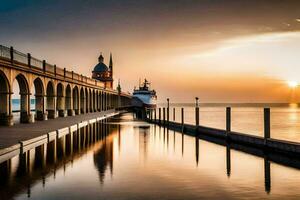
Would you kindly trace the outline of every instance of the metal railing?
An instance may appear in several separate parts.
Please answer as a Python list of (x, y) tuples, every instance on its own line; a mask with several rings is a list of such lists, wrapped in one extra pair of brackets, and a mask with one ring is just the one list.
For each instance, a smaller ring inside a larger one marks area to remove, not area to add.
[(46, 62), (33, 57), (29, 54), (25, 54), (16, 50), (12, 47), (8, 47), (1, 45), (0, 46), (0, 58), (4, 58), (10, 60), (12, 64), (15, 61), (19, 63), (27, 66), (30, 68), (36, 68), (45, 72), (57, 75), (62, 76), (65, 78), (73, 79), (76, 80), (81, 81), (90, 85), (98, 86), (104, 88), (104, 83), (101, 82), (97, 80), (84, 76), (82, 76), (76, 73), (69, 71), (66, 70), (62, 68), (57, 67)]
[(34, 67), (38, 68), (39, 69), (43, 69), (43, 61), (39, 60), (35, 58), (31, 57), (31, 66)]
[(11, 57), (10, 52), (10, 48), (0, 45), (0, 56), (4, 58), (10, 59)]

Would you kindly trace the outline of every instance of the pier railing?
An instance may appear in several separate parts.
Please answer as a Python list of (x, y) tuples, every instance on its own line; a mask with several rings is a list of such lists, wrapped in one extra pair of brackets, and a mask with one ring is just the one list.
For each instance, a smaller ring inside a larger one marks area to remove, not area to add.
[(44, 73), (50, 74), (64, 78), (67, 78), (80, 81), (90, 85), (92, 85), (104, 88), (104, 84), (101, 82), (83, 75), (82, 74), (74, 73), (76, 72), (66, 70), (66, 68), (60, 68), (55, 65), (46, 62), (46, 60), (41, 60), (31, 56), (32, 55), (28, 53), (26, 54), (16, 50), (12, 47), (8, 47), (1, 45), (0, 46), (0, 58), (5, 60), (11, 63), (12, 64), (20, 64), (23, 66), (33, 69), (38, 70)]
[(263, 111), (263, 137), (237, 132), (232, 131), (231, 126), (232, 125), (231, 118), (231, 107), (226, 107), (225, 124), (225, 129), (213, 128), (211, 127), (201, 126), (199, 121), (200, 117), (199, 106), (197, 98), (196, 103), (194, 115), (195, 123), (193, 124), (187, 124), (185, 121), (185, 115), (184, 108), (181, 108), (181, 122), (176, 122), (175, 119), (175, 108), (173, 108), (173, 122), (170, 116), (170, 111), (169, 102), (167, 105), (169, 106), (156, 109), (146, 109), (146, 116), (148, 121), (171, 129), (189, 134), (194, 136), (201, 137), (206, 136), (220, 139), (226, 142), (231, 142), (245, 145), (252, 146), (261, 150), (269, 150), (281, 153), (292, 155), (300, 155), (300, 143), (289, 141), (271, 138), (271, 127), (270, 112), (270, 108), (264, 108)]

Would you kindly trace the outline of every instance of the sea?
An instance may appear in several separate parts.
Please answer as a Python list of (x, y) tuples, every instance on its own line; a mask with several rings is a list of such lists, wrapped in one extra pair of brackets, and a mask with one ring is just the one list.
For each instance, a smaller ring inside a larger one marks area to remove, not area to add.
[[(80, 139), (77, 131), (72, 137), (66, 136), (57, 139), (56, 146), (54, 142), (46, 144), (44, 152), (42, 148), (30, 149), (26, 156), (16, 156), (7, 163), (0, 163), (0, 199), (33, 200), (43, 199), (48, 200), (52, 199), (59, 200), (71, 199), (75, 200), (86, 199), (93, 200), (99, 199), (122, 200), (142, 199), (146, 200), (159, 199), (164, 200), (225, 199), (300, 199), (300, 165), (293, 161), (293, 167), (276, 163), (269, 160), (268, 156), (260, 157), (240, 151), (232, 149), (230, 145), (224, 146), (213, 143), (135, 119), (131, 113), (126, 113), (92, 127), (86, 128), (85, 131), (80, 131)], [(254, 116), (260, 116), (261, 107), (235, 107), (238, 122), (251, 123), (244, 127), (237, 123), (236, 127), (244, 128), (245, 130), (255, 124)], [(204, 117), (222, 120), (223, 107), (206, 107), (202, 106), (202, 122), (207, 122)], [(277, 108), (276, 115), (283, 113), (282, 123), (289, 122), (295, 118), (289, 118), (291, 112), (298, 111), (297, 108)], [(187, 113), (190, 108), (190, 123), (193, 123), (193, 107), (185, 107)], [(211, 115), (203, 113), (219, 113), (217, 118)], [(211, 123), (206, 125), (222, 125), (221, 121), (217, 123)]]
[[(200, 116), (200, 125), (214, 128), (225, 129), (226, 123), (226, 107), (231, 107), (232, 131), (248, 134), (259, 136), (263, 136), (264, 123), (264, 108), (270, 108), (271, 112), (271, 137), (277, 139), (286, 140), (296, 142), (300, 142), (300, 104), (292, 103), (294, 104), (280, 103), (237, 103), (233, 104), (215, 103), (203, 103), (199, 104)], [(195, 104), (191, 103), (174, 103), (170, 105), (169, 117), (171, 121), (181, 122), (181, 108), (184, 108), (184, 122), (190, 124), (195, 124)], [(12, 105), (15, 118), (15, 123), (19, 122), (20, 99), (12, 99)], [(32, 112), (34, 112), (35, 106), (35, 99), (31, 99), (31, 106)], [(166, 104), (158, 104), (157, 111), (157, 119), (158, 117), (158, 108), (166, 107)], [(175, 108), (175, 120), (173, 120), (174, 112)]]

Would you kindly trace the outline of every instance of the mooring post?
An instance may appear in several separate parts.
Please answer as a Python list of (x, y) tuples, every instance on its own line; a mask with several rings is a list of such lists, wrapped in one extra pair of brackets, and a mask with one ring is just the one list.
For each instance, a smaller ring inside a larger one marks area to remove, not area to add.
[(159, 108), (159, 124), (161, 124), (161, 108)]
[(181, 108), (181, 118), (182, 132), (184, 129), (184, 108)]
[(270, 138), (270, 108), (264, 108), (264, 137), (266, 143), (266, 140)]
[(175, 110), (175, 106), (173, 109), (173, 120), (175, 123), (175, 113), (176, 115)]
[(163, 124), (165, 125), (166, 120), (165, 117), (166, 117), (165, 114), (165, 107), (163, 107)]
[(228, 135), (231, 130), (231, 107), (226, 107), (226, 134)]
[(195, 122), (198, 129), (199, 126), (199, 98), (197, 97), (194, 99), (196, 100), (195, 109)]
[(169, 98), (167, 98), (167, 122), (169, 126)]

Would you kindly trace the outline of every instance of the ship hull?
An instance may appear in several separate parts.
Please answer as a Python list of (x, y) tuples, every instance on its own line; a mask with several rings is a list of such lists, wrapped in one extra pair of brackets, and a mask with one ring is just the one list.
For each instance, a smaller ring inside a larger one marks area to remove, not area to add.
[(150, 95), (139, 95), (141, 94), (135, 95), (135, 94), (133, 95), (132, 104), (133, 106), (138, 107), (155, 108), (156, 106), (156, 98)]

